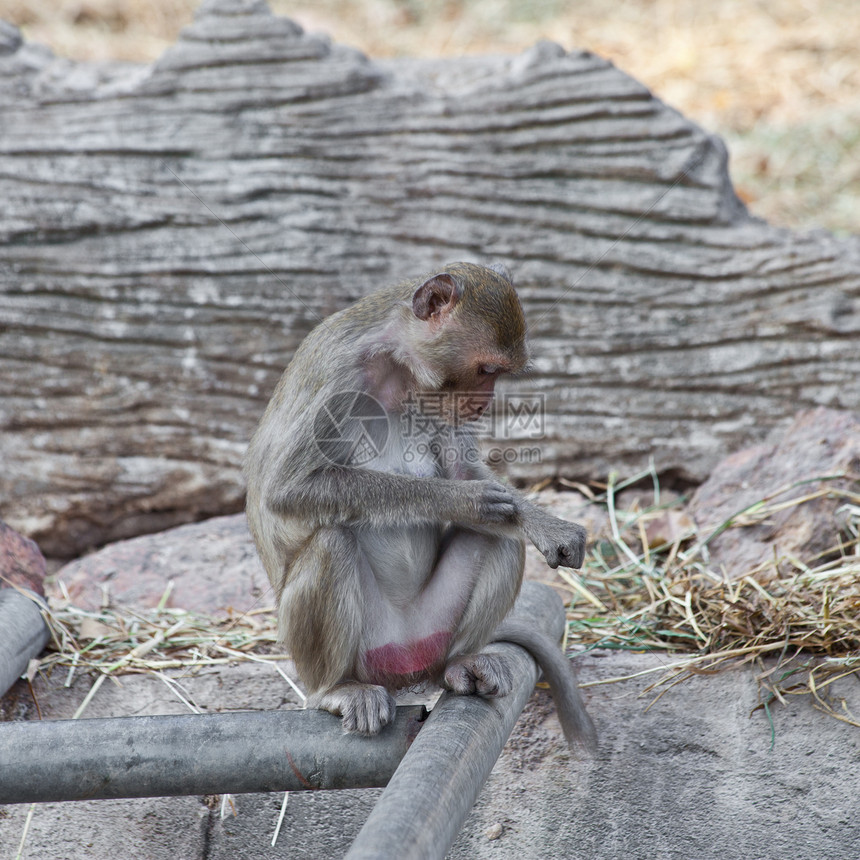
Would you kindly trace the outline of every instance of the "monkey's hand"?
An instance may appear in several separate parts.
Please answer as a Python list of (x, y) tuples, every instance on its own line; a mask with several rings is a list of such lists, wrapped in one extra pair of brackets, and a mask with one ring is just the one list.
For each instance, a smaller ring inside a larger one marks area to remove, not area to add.
[(560, 566), (575, 568), (580, 568), (584, 560), (587, 532), (581, 525), (559, 519), (534, 506), (530, 506), (529, 510), (523, 514), (523, 529), (527, 537), (544, 556), (548, 565), (554, 569)]
[(477, 523), (496, 524), (509, 523), (514, 521), (518, 514), (518, 508), (515, 497), (512, 491), (502, 484), (493, 480), (475, 481), (477, 494), (476, 492)]

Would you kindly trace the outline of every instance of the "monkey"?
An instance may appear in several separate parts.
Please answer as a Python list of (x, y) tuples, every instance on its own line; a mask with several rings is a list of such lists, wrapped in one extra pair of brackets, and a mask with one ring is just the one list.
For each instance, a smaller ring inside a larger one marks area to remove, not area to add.
[(395, 717), (395, 691), (429, 680), (454, 693), (504, 697), (512, 688), (511, 670), (501, 655), (481, 650), (492, 641), (510, 640), (532, 652), (551, 687), (566, 740), (592, 750), (597, 735), (580, 697), (572, 666), (555, 641), (508, 616), (522, 584), (526, 538), (538, 548), (550, 567), (583, 565), (586, 537), (583, 527), (554, 517), (499, 480), (481, 459), (474, 427), (491, 405), (497, 380), (504, 374), (521, 374), (528, 364), (525, 317), (507, 268), (458, 262), (437, 271), (372, 293), (322, 321), (303, 340), (283, 374), (250, 443), (244, 463), (249, 528), (276, 595), (280, 639), (287, 648), (308, 691), (307, 705), (339, 715), (344, 731), (373, 736)]

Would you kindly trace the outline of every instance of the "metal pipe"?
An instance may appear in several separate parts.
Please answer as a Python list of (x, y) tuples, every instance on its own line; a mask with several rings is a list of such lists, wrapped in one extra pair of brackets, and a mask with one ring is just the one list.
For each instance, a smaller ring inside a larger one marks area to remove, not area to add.
[(30, 660), (38, 655), (46, 645), (50, 635), (39, 608), (43, 603), (42, 599), (28, 590), (9, 587), (0, 589), (0, 697), (26, 672)]
[[(352, 847), (349, 858), (443, 858), (468, 814), (532, 690), (538, 673), (532, 658), (518, 646), (500, 642), (493, 646), (508, 655), (516, 681), (514, 692), (504, 698), (487, 700), (472, 696), (443, 696), (425, 723), (423, 706), (399, 707), (395, 722), (371, 739), (342, 733), (339, 719), (325, 712), (309, 710), (1, 723), (0, 732), (0, 804), (110, 798), (388, 786)], [(547, 587), (527, 582), (514, 612), (559, 639), (564, 628), (564, 611), (559, 597)]]
[[(516, 687), (510, 695), (497, 699), (483, 699), (476, 696), (456, 696), (445, 694), (438, 702), (350, 848), (346, 860), (434, 860), (445, 856), (471, 809), (532, 691), (539, 672), (534, 661), (521, 647), (506, 643), (492, 646), (503, 651), (511, 661)], [(514, 611), (554, 637), (561, 638), (565, 622), (565, 614), (561, 599), (551, 588), (527, 581)]]
[(398, 707), (396, 719), (375, 738), (343, 734), (339, 718), (317, 709), (201, 715), (156, 716), (0, 723), (0, 804), (114, 798), (372, 787), (384, 786), (394, 772), (427, 713), (423, 706)]

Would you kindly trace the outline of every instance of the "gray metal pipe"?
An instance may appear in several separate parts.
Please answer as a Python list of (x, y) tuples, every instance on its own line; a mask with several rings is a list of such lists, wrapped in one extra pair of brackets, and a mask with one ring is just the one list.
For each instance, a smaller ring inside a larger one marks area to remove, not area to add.
[[(109, 798), (388, 786), (347, 855), (351, 858), (443, 858), (476, 799), (533, 688), (538, 672), (532, 657), (515, 645), (500, 643), (493, 646), (509, 657), (517, 684), (509, 697), (487, 700), (472, 696), (443, 696), (423, 724), (424, 707), (398, 708), (396, 720), (374, 739), (342, 734), (339, 718), (316, 710), (0, 723), (0, 804)], [(550, 588), (527, 582), (514, 611), (552, 636), (560, 637), (565, 624), (562, 602)]]
[(47, 643), (50, 635), (39, 608), (42, 599), (32, 592), (7, 587), (0, 589), (0, 697), (27, 671), (28, 662), (40, 653)]
[(294, 710), (203, 715), (153, 716), (0, 723), (0, 804), (133, 797), (214, 794), (294, 790), (383, 787), (393, 774), (427, 713), (422, 706), (398, 707), (396, 719), (376, 738), (343, 735), (339, 718), (318, 710)]
[[(494, 645), (510, 659), (516, 680), (514, 691), (506, 697), (493, 699), (445, 694), (438, 702), (350, 848), (346, 860), (436, 860), (445, 856), (471, 809), (532, 691), (539, 672), (534, 661), (522, 648), (508, 643)], [(561, 638), (565, 622), (565, 614), (561, 599), (551, 588), (527, 581), (514, 611), (553, 637)]]

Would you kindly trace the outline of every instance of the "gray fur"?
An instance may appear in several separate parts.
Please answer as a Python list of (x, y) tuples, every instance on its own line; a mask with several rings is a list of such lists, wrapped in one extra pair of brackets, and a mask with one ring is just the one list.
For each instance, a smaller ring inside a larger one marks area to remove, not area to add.
[[(394, 717), (393, 688), (430, 678), (461, 694), (504, 695), (512, 688), (509, 669), (500, 656), (480, 653), (514, 604), (524, 573), (524, 536), (534, 541), (552, 566), (582, 563), (584, 530), (550, 516), (498, 481), (480, 460), (472, 428), (442, 415), (425, 414), (419, 396), (472, 391), (467, 380), (481, 379), (490, 398), (486, 367), (520, 370), (527, 359), (521, 308), (506, 271), (455, 262), (439, 273), (377, 292), (322, 322), (303, 342), (283, 376), (251, 442), (246, 460), (247, 520), (279, 602), (279, 630), (309, 691), (309, 704), (343, 716), (344, 730), (373, 735)], [(558, 707), (580, 710), (562, 720), (566, 729), (590, 725), (579, 700), (565, 685)], [(561, 676), (548, 661), (546, 643), (538, 642), (534, 651), (550, 681)]]

